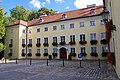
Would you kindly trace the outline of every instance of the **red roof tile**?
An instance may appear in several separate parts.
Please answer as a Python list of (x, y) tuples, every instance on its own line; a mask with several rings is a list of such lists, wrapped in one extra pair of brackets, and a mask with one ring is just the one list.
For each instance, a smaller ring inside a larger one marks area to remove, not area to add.
[[(48, 16), (44, 16), (41, 18), (45, 21), (41, 22), (40, 23), (40, 18), (35, 19), (28, 22), (27, 22), (20, 20), (16, 22), (13, 24), (12, 25), (20, 24), (28, 26), (30, 26), (42, 24), (53, 22), (58, 21), (67, 20), (77, 18), (87, 17), (94, 16), (101, 14), (103, 11), (103, 6), (101, 5), (102, 6), (97, 6), (93, 7), (80, 9), (66, 12), (58, 13), (57, 13), (53, 15)], [(94, 9), (94, 14), (90, 14), (90, 10), (93, 9)], [(62, 15), (65, 14), (68, 16), (66, 18), (62, 18)]]

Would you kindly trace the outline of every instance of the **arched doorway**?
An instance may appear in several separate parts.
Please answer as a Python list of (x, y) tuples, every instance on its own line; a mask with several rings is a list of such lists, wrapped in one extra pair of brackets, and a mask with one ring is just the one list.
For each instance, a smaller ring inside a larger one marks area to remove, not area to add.
[(60, 48), (60, 59), (67, 59), (67, 53), (66, 48), (62, 48), (64, 47)]

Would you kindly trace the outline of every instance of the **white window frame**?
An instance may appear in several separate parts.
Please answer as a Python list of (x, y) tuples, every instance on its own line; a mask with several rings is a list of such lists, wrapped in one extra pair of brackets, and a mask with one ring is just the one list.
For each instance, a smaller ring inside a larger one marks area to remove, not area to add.
[[(44, 30), (46, 33), (48, 31), (48, 27), (45, 27)], [(47, 30), (46, 31), (46, 29), (47, 29)]]
[(44, 53), (48, 53), (48, 48), (44, 48)]
[(25, 49), (22, 49), (22, 53), (25, 53)]
[(40, 53), (40, 49), (36, 49), (36, 53)]
[[(83, 34), (79, 34), (82, 35), (82, 41), (84, 41), (83, 36), (84, 35), (85, 35), (85, 40), (86, 42), (86, 34), (83, 33)], [(80, 41), (81, 41), (81, 37), (79, 35), (80, 39), (79, 37)]]
[[(60, 42), (66, 42), (66, 38), (67, 37), (63, 35), (61, 36), (60, 36)], [(63, 37), (64, 36), (65, 38), (63, 40), (61, 37)]]
[(100, 24), (102, 25), (106, 24), (104, 22), (104, 20), (100, 20)]
[(32, 55), (32, 49), (28, 49), (28, 53), (31, 53)]
[[(57, 26), (53, 26), (53, 27), (53, 31), (57, 30), (57, 29)], [(55, 27), (56, 27), (55, 29), (54, 27)]]
[(87, 47), (83, 46), (81, 48), (80, 46), (80, 51), (82, 54), (82, 48), (84, 48), (85, 49), (84, 52), (86, 53), (86, 48)]
[[(90, 33), (90, 40), (97, 40), (97, 33)], [(96, 36), (92, 37), (94, 36), (91, 37), (92, 34), (96, 34)]]
[(106, 32), (101, 32), (100, 34), (101, 40), (106, 39)]
[[(70, 49), (70, 53), (76, 53), (76, 48), (75, 47), (71, 47)], [(73, 50), (72, 51), (72, 49), (73, 49)]]
[[(76, 35), (70, 35), (69, 40), (70, 41), (76, 41)], [(73, 36), (74, 36), (74, 37), (73, 38)], [(71, 40), (71, 39), (72, 39), (73, 40)]]
[[(36, 43), (40, 43), (41, 39), (40, 38), (37, 38), (36, 41)], [(38, 40), (39, 39), (39, 42)]]
[(80, 28), (83, 27), (85, 27), (85, 22), (80, 22)]
[(28, 44), (32, 44), (32, 39), (29, 39), (28, 43), (29, 42)]
[(40, 32), (40, 28), (37, 28), (36, 31), (37, 33)]
[(96, 46), (91, 46), (90, 49), (91, 49), (91, 53), (92, 53), (94, 53), (95, 49), (94, 51), (93, 49), (93, 52), (92, 51), (92, 48), (96, 48), (96, 51), (95, 53), (99, 53), (98, 52), (97, 48), (98, 49)]
[(10, 39), (9, 42), (9, 44), (13, 44), (13, 39)]
[(26, 43), (25, 39), (22, 39), (22, 44), (25, 44)]
[(75, 26), (75, 24), (73, 23), (70, 24), (70, 29), (73, 29)]
[(65, 29), (65, 25), (60, 25), (60, 29), (63, 30)]
[(13, 49), (9, 49), (9, 53), (13, 53)]
[(90, 22), (90, 26), (95, 26), (96, 25), (95, 20), (91, 20)]
[(53, 48), (53, 53), (57, 53), (58, 49), (57, 48)]

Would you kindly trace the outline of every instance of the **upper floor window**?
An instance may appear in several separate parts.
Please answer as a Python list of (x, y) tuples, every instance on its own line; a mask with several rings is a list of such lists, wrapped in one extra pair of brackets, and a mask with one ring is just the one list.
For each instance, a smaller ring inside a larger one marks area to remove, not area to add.
[(28, 53), (32, 53), (32, 49), (28, 49)]
[(65, 36), (60, 36), (61, 40), (61, 42), (65, 42)]
[(95, 26), (95, 21), (90, 21), (90, 26)]
[(85, 25), (85, 23), (84, 22), (80, 22), (80, 27), (84, 27)]
[(44, 53), (48, 53), (48, 49), (44, 49)]
[(37, 32), (40, 32), (40, 28), (37, 28)]
[(13, 29), (12, 30), (11, 28), (10, 33), (13, 33)]
[(103, 25), (104, 25), (104, 20), (100, 20), (100, 24)]
[(71, 53), (75, 53), (75, 48), (72, 48), (70, 49)]
[(97, 53), (97, 47), (91, 47), (91, 53)]
[(22, 49), (22, 53), (25, 53), (25, 49)]
[(44, 31), (48, 31), (48, 27), (46, 27), (45, 26)]
[(61, 25), (61, 30), (65, 29), (65, 26), (63, 25)]
[(53, 30), (57, 30), (57, 26), (53, 26)]
[(25, 33), (25, 30), (23, 30), (23, 33)]
[(90, 40), (96, 40), (96, 33), (91, 33), (90, 36)]
[(29, 39), (29, 44), (32, 44), (32, 39)]
[(25, 39), (22, 39), (22, 44), (25, 44)]
[(37, 38), (37, 43), (40, 43), (40, 38)]
[(53, 37), (53, 42), (57, 43), (55, 42), (57, 42), (57, 37)]
[(57, 53), (57, 48), (53, 48), (53, 53)]
[(71, 42), (75, 42), (75, 35), (70, 35), (70, 40)]
[(9, 49), (9, 53), (13, 53), (13, 49)]
[(80, 41), (85, 41), (85, 34), (80, 34)]
[(106, 46), (102, 46), (102, 53), (107, 52)]
[(32, 33), (31, 30), (29, 30), (29, 34)]
[(105, 32), (101, 32), (101, 40), (106, 39), (106, 33)]
[(91, 9), (90, 12), (90, 14), (94, 14), (94, 9)]
[(37, 49), (37, 53), (40, 53), (40, 49)]
[(13, 44), (13, 39), (10, 39), (9, 44)]
[(74, 23), (72, 23), (71, 25), (70, 23), (70, 28), (74, 28)]
[(48, 38), (44, 38), (44, 43), (48, 43)]
[(86, 48), (85, 47), (81, 47), (81, 53), (85, 53), (86, 52)]

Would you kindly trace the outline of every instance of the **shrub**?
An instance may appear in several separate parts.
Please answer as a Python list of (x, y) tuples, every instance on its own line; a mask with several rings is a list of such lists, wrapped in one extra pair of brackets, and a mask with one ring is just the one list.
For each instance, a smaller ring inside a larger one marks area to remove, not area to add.
[(25, 53), (22, 53), (22, 56), (25, 56)]
[(92, 40), (90, 41), (91, 45), (93, 45), (97, 44), (97, 40)]
[(48, 53), (45, 53), (42, 55), (47, 56), (48, 56)]
[(83, 45), (87, 44), (87, 41), (79, 41), (79, 44)]
[(37, 56), (41, 56), (41, 54), (39, 53), (34, 54)]
[(96, 53), (92, 53), (89, 55), (97, 57), (99, 55)]

